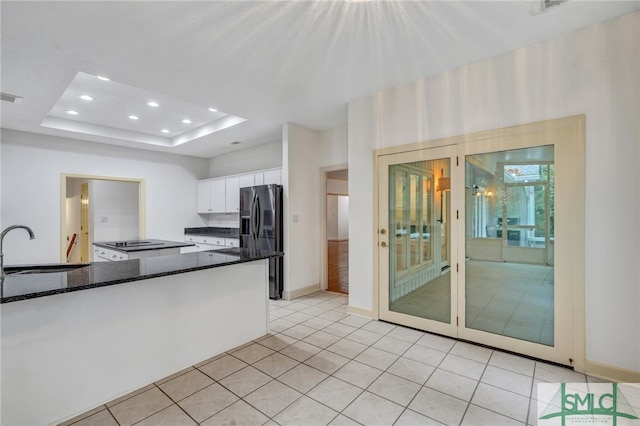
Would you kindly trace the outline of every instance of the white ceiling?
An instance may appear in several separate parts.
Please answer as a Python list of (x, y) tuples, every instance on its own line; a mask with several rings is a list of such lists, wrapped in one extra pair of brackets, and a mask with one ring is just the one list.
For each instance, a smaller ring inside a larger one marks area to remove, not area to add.
[[(281, 124), (291, 122), (321, 131), (346, 122), (346, 102), (395, 86), (494, 56), (639, 9), (640, 1), (590, 1), (572, 0), (539, 14), (540, 1), (372, 1), (364, 3), (341, 1), (111, 1), (99, 2), (85, 1), (2, 1), (0, 5), (1, 25), (1, 91), (25, 98), (21, 103), (1, 102), (1, 126), (5, 128), (208, 158), (229, 151), (281, 139)], [(203, 108), (212, 107), (243, 118), (247, 121), (175, 146), (149, 145), (133, 138), (96, 135), (41, 126), (79, 72), (107, 76), (115, 82)], [(229, 144), (240, 139), (241, 145)]]

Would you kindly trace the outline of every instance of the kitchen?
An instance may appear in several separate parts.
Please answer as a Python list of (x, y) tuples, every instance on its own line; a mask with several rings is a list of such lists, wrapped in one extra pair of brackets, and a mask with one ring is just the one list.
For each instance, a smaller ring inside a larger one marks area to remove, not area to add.
[[(318, 127), (293, 123), (297, 114), (280, 115), (276, 130), (270, 129), (263, 145), (244, 144), (242, 149), (231, 150), (227, 145), (211, 157), (195, 156), (184, 143), (182, 155), (101, 143), (100, 137), (87, 136), (79, 140), (60, 130), (46, 135), (19, 126), (2, 128), (2, 226), (19, 223), (31, 226), (37, 235), (34, 241), (16, 232), (7, 235), (5, 242), (6, 264), (59, 262), (62, 251), (61, 230), (64, 220), (60, 205), (61, 175), (66, 173), (93, 176), (139, 179), (146, 182), (146, 227), (144, 237), (175, 241), (184, 241), (184, 229), (214, 226), (229, 227), (226, 219), (205, 220), (196, 212), (197, 194), (195, 188), (199, 180), (281, 168), (285, 198), (285, 298), (294, 297), (321, 288), (322, 272), (319, 249), (322, 232), (322, 169), (347, 164), (355, 179), (348, 184), (354, 189), (350, 201), (350, 234), (359, 236), (350, 249), (351, 259), (357, 266), (357, 279), (351, 279), (350, 310), (375, 317), (376, 295), (373, 285), (374, 261), (372, 253), (373, 235), (371, 151), (374, 143), (400, 144), (464, 133), (468, 125), (476, 129), (499, 128), (519, 123), (583, 112), (576, 104), (587, 105), (591, 123), (588, 142), (589, 162), (587, 170), (598, 170), (602, 173), (587, 173), (587, 185), (595, 190), (590, 194), (605, 194), (615, 200), (627, 197), (612, 176), (637, 170), (636, 157), (622, 154), (636, 142), (627, 136), (631, 125), (621, 112), (614, 121), (606, 111), (636, 111), (637, 106), (613, 96), (612, 105), (595, 106), (590, 96), (598, 100), (594, 82), (577, 82), (569, 97), (574, 102), (553, 98), (553, 108), (536, 104), (525, 113), (493, 118), (488, 113), (514, 104), (506, 95), (495, 96), (505, 104), (465, 106), (465, 110), (475, 121), (457, 124), (438, 106), (452, 100), (440, 87), (448, 87), (442, 73), (426, 80), (428, 90), (418, 84), (411, 89), (415, 99), (398, 89), (405, 108), (400, 108), (391, 100), (396, 92), (385, 94), (384, 104), (398, 113), (382, 114), (389, 126), (371, 130), (372, 99), (350, 102), (349, 119)], [(617, 270), (621, 276), (608, 290), (622, 295), (635, 291), (630, 285), (637, 275), (622, 262), (638, 249), (615, 223), (635, 223), (632, 219), (618, 220), (604, 231), (602, 223), (611, 223), (611, 210), (592, 198), (588, 203), (590, 239), (607, 242), (608, 251), (602, 260), (590, 251), (586, 257), (591, 273), (586, 287), (594, 298), (608, 303), (596, 283), (608, 281), (606, 271)], [(586, 334), (590, 337), (589, 359), (634, 370), (633, 352), (634, 342), (628, 343), (626, 337), (591, 327)], [(141, 76), (129, 65), (113, 78), (160, 91), (176, 69), (158, 71), (162, 76), (152, 77), (156, 71), (150, 65)], [(106, 62), (128, 64), (135, 54), (117, 54), (128, 36), (103, 36), (101, 42), (110, 56)], [(599, 308), (590, 303), (591, 322), (625, 323), (625, 313), (635, 309)], [(617, 49), (607, 55), (599, 51), (602, 61), (570, 57), (566, 62), (587, 64), (624, 61), (633, 47), (616, 42)], [(21, 72), (46, 69), (39, 61), (53, 65), (65, 61), (64, 55), (48, 54), (30, 56), (35, 63), (20, 63)], [(418, 103), (417, 99), (428, 99), (429, 115), (433, 128), (425, 129), (406, 106)], [(514, 69), (505, 63), (517, 62), (531, 53), (534, 49), (489, 62), (487, 68), (495, 66), (507, 75)], [(586, 34), (577, 34), (566, 41), (578, 51), (590, 50), (594, 29)], [(560, 58), (550, 74), (562, 76), (556, 81), (571, 82), (566, 74), (571, 67)], [(80, 67), (70, 66), (53, 91), (55, 99)], [(630, 29), (635, 21), (605, 26), (603, 31), (613, 37)], [(36, 72), (22, 105), (27, 106), (43, 77)], [(210, 75), (213, 67), (198, 67), (200, 62), (191, 60), (186, 67)], [(553, 42), (540, 47), (543, 53), (566, 52)], [(604, 348), (618, 345), (626, 348), (613, 360)], [(454, 73), (455, 86), (466, 87), (473, 84)], [(473, 66), (463, 70), (481, 79), (487, 76)], [(616, 157), (602, 169), (592, 159)], [(62, 36), (60, 46), (44, 43), (51, 53), (70, 41)], [(12, 114), (18, 105), (3, 104), (3, 116)], [(70, 19), (88, 12), (80, 7), (67, 13)], [(254, 99), (257, 106), (272, 105), (257, 93)], [(105, 61), (95, 60), (93, 73), (101, 72)], [(49, 104), (37, 110), (40, 119), (48, 114)], [(633, 86), (635, 80), (627, 76), (618, 79)], [(235, 86), (232, 91), (250, 96), (242, 88)], [(606, 149), (598, 145), (600, 140), (611, 141)], [(130, 29), (132, 36), (144, 31), (137, 27)], [(3, 8), (3, 46), (5, 39), (5, 12)], [(287, 59), (280, 56), (279, 64), (287, 64)], [(633, 207), (628, 214), (632, 217), (638, 211)], [(104, 34), (106, 30), (98, 28), (95, 34)], [(25, 31), (13, 28), (16, 33), (24, 35)], [(615, 129), (611, 135), (602, 129)], [(614, 217), (627, 214), (616, 211)], [(242, 139), (229, 137), (228, 142)], [(9, 62), (3, 60), (3, 71)], [(272, 55), (275, 49), (265, 48)], [(507, 88), (519, 87), (514, 83)]]

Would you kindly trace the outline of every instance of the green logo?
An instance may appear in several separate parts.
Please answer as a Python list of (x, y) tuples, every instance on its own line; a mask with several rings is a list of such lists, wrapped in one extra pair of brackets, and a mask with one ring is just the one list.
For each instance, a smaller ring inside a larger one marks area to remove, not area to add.
[[(559, 419), (562, 426), (566, 425), (568, 419), (575, 424), (606, 425), (610, 424), (617, 426), (619, 419), (628, 419), (632, 421), (639, 419), (633, 407), (618, 387), (618, 383), (608, 384), (599, 383), (581, 384), (570, 384), (568, 389), (566, 383), (561, 383), (554, 395), (546, 406), (542, 403), (539, 407), (539, 420), (556, 420), (552, 422), (541, 422), (538, 424), (556, 424)], [(542, 386), (552, 384), (540, 384), (538, 390)]]

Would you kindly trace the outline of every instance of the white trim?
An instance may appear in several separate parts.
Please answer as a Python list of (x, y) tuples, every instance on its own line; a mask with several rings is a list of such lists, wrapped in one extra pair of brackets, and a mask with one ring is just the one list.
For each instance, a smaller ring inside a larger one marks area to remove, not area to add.
[(292, 300), (315, 292), (320, 290), (320, 282), (312, 285), (290, 291), (283, 291), (283, 299), (288, 300)]
[[(322, 174), (321, 185), (321, 193), (322, 199), (321, 206), (322, 210), (320, 224), (320, 279), (319, 288), (322, 290), (328, 290), (328, 256), (327, 233), (327, 195), (333, 195), (327, 192), (327, 175), (329, 172), (348, 169), (348, 163), (343, 163), (343, 164), (319, 168)], [(346, 195), (344, 194), (335, 194), (338, 195)]]
[(614, 382), (640, 383), (640, 371), (632, 370), (588, 360), (586, 360), (584, 373), (590, 376), (596, 377)]
[(350, 305), (346, 307), (349, 314), (356, 315), (376, 320), (378, 319), (373, 310), (369, 310), (364, 308), (357, 307)]

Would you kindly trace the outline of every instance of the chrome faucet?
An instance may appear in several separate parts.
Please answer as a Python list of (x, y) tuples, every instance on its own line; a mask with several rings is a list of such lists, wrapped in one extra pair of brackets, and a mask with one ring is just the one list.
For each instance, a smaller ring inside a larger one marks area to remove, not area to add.
[(8, 227), (1, 232), (0, 237), (0, 281), (5, 278), (3, 258), (3, 240), (6, 234), (10, 231), (14, 229), (20, 228), (25, 229), (29, 234), (31, 240), (35, 238), (34, 232), (28, 227), (23, 225), (14, 225)]

